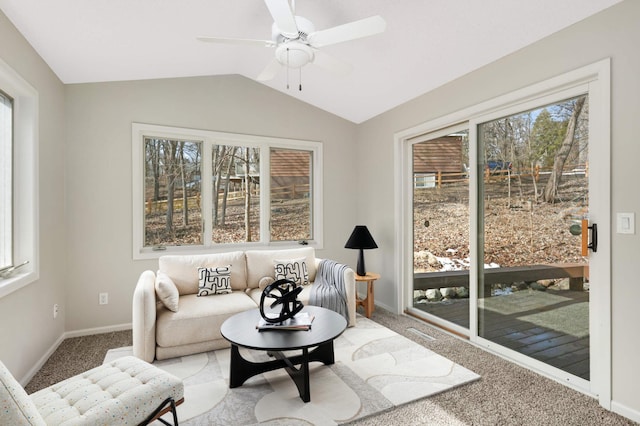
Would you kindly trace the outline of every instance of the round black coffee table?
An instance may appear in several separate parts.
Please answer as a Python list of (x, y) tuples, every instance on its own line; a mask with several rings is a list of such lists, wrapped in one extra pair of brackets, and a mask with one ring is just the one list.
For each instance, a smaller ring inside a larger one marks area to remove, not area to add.
[[(297, 387), (301, 398), (305, 402), (310, 402), (309, 371), (309, 362), (319, 361), (327, 365), (334, 364), (333, 340), (342, 334), (347, 325), (345, 318), (336, 312), (324, 308), (313, 306), (305, 306), (302, 312), (307, 312), (314, 317), (310, 330), (269, 330), (259, 331), (256, 327), (261, 317), (258, 309), (242, 312), (231, 317), (224, 322), (221, 327), (221, 335), (231, 343), (230, 372), (230, 388), (239, 387), (249, 378), (261, 373), (281, 368), (285, 368)], [(243, 358), (239, 352), (239, 347), (257, 350), (263, 350), (276, 359), (261, 363), (254, 363)], [(287, 357), (282, 351), (302, 350), (302, 354)]]

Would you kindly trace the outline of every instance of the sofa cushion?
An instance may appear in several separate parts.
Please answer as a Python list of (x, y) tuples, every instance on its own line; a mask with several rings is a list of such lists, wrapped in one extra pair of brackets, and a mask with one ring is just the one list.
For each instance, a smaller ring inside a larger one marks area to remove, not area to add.
[(214, 295), (227, 294), (232, 292), (230, 278), (231, 264), (223, 267), (207, 268), (198, 268), (199, 286), (198, 296), (209, 296)]
[(194, 294), (198, 293), (198, 268), (205, 267), (217, 267), (231, 265), (231, 286), (233, 290), (245, 290), (247, 286), (246, 260), (244, 252), (239, 251), (224, 253), (196, 255), (167, 255), (159, 257), (159, 270), (166, 273), (173, 281), (178, 289), (180, 295)]
[(221, 339), (220, 328), (223, 322), (234, 314), (248, 310), (257, 308), (257, 304), (243, 291), (233, 291), (232, 293), (219, 295), (212, 297), (199, 297), (195, 294), (180, 296), (180, 310), (174, 313), (163, 307), (158, 310), (156, 324), (156, 337), (157, 345), (164, 347), (170, 347)]
[(313, 247), (306, 247), (302, 248), (281, 250), (246, 250), (247, 272), (247, 284), (248, 288), (258, 288), (260, 280), (264, 277), (271, 277), (275, 278), (274, 263), (275, 260), (305, 258), (305, 262), (308, 270), (309, 281), (314, 282), (316, 273), (315, 256), (315, 251)]
[(178, 311), (179, 296), (179, 292), (172, 279), (164, 272), (158, 271), (155, 282), (155, 289), (157, 296), (167, 309), (176, 312)]

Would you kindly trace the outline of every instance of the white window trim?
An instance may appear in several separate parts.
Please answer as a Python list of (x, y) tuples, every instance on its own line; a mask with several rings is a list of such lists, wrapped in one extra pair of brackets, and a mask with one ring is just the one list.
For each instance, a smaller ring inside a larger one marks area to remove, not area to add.
[[(260, 242), (215, 244), (205, 240), (205, 245), (197, 245), (176, 247), (172, 246), (160, 251), (144, 247), (144, 207), (142, 202), (144, 191), (144, 148), (143, 137), (153, 136), (203, 142), (202, 158), (211, 158), (211, 148), (212, 144), (225, 145), (235, 145), (261, 148), (260, 155), (261, 173), (270, 169), (267, 152), (271, 148), (295, 149), (313, 152), (312, 178), (312, 234), (314, 238), (308, 241), (308, 245), (317, 249), (323, 249), (323, 235), (322, 146), (321, 142), (249, 135), (139, 123), (133, 122), (132, 127), (132, 186), (133, 240), (132, 254), (134, 260), (154, 259), (166, 254), (192, 254), (266, 247), (286, 247), (296, 243), (291, 241), (269, 242), (270, 196), (270, 179), (261, 179), (260, 220)], [(202, 195), (203, 211), (211, 211), (212, 205), (210, 179), (202, 179)], [(210, 162), (203, 161), (203, 176), (211, 174)], [(204, 235), (211, 235), (211, 223), (209, 219), (205, 224)]]
[(13, 136), (13, 180), (14, 184), (13, 199), (13, 259), (16, 266), (28, 260), (28, 264), (18, 269), (14, 274), (4, 278), (0, 278), (0, 298), (5, 296), (39, 279), (39, 209), (38, 200), (39, 189), (38, 185), (39, 177), (38, 167), (39, 113), (39, 97), (38, 92), (5, 62), (0, 59), (0, 86), (5, 93), (13, 98), (13, 115), (14, 119)]

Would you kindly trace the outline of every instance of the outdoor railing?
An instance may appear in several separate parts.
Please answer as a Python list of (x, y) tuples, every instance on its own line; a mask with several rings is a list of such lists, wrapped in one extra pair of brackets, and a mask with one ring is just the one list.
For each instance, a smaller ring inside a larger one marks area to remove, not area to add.
[[(569, 278), (569, 290), (583, 291), (584, 278), (588, 279), (589, 273), (588, 263), (567, 263), (565, 264), (553, 264), (531, 265), (511, 267), (491, 268), (484, 269), (484, 296), (490, 296), (490, 286), (494, 284), (510, 284), (523, 281), (529, 282), (546, 279)], [(414, 273), (414, 290), (425, 290), (435, 288), (460, 287), (469, 287), (469, 270), (460, 270), (458, 271), (428, 272)]]

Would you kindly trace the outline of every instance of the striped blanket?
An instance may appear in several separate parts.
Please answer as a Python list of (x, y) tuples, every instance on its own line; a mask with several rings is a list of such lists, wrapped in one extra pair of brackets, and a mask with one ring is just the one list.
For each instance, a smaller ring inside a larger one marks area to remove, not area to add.
[(331, 260), (323, 259), (319, 264), (314, 283), (311, 289), (309, 304), (326, 308), (334, 311), (342, 315), (349, 323), (346, 292), (344, 278), (344, 273), (348, 266)]

